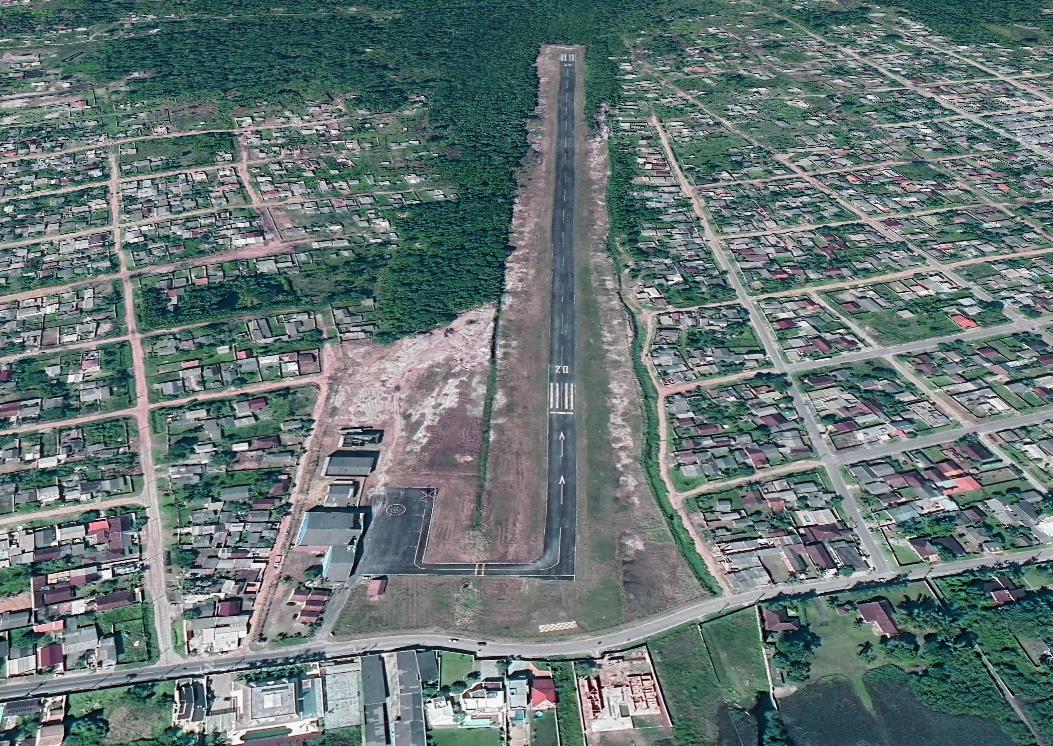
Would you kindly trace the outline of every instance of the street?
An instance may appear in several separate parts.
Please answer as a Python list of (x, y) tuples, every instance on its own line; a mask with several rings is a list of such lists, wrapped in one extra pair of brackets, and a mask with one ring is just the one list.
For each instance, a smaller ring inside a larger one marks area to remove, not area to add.
[(1053, 560), (1053, 547), (1016, 555), (980, 557), (921, 567), (901, 574), (872, 572), (788, 586), (774, 587), (706, 599), (610, 630), (548, 642), (520, 642), (509, 640), (455, 637), (439, 632), (365, 637), (347, 641), (319, 640), (275, 651), (245, 652), (194, 658), (181, 663), (160, 663), (133, 670), (72, 672), (58, 677), (34, 676), (0, 686), (0, 701), (156, 681), (314, 660), (334, 660), (370, 652), (390, 651), (412, 647), (432, 647), (461, 651), (488, 658), (514, 657), (529, 659), (560, 657), (597, 657), (605, 652), (633, 646), (677, 627), (778, 597), (845, 591), (857, 586), (895, 579), (912, 580), (942, 577), (980, 568)]

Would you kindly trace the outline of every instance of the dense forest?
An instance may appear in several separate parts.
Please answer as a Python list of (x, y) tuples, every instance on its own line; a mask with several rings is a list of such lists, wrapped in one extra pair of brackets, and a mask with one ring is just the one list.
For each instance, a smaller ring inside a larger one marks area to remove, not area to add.
[(437, 170), (456, 187), (457, 203), (416, 207), (392, 213), (404, 243), (374, 279), (384, 338), (391, 339), (448, 322), (461, 311), (498, 297), (502, 283), (516, 183), (515, 172), (527, 150), (526, 125), (536, 100), (536, 74), (532, 66), (543, 43), (573, 43), (587, 46), (587, 94), (589, 111), (618, 97), (614, 56), (625, 56), (623, 41), (634, 30), (682, 12), (700, 12), (711, 0), (688, 5), (678, 0), (542, 0), (513, 4), (472, 0), (376, 0), (363, 9), (340, 2), (283, 2), (279, 8), (266, 0), (235, 0), (220, 7), (203, 0), (88, 2), (84, 0), (56, 0), (46, 6), (5, 11), (2, 24), (7, 32), (113, 22), (135, 14), (161, 16), (157, 22), (143, 23), (98, 41), (76, 60), (74, 70), (97, 84), (118, 80), (140, 71), (149, 75), (136, 81), (132, 97), (149, 102), (213, 101), (228, 111), (239, 105), (292, 103), (329, 94), (356, 93), (364, 106), (377, 111), (398, 109), (414, 94), (428, 98), (428, 127), (444, 156)]
[[(355, 93), (372, 110), (395, 110), (417, 93), (428, 98), (428, 127), (444, 155), (438, 169), (460, 196), (458, 203), (393, 211), (392, 220), (406, 241), (389, 263), (369, 279), (380, 302), (382, 338), (391, 339), (448, 322), (460, 311), (496, 298), (501, 288), (515, 188), (515, 171), (526, 151), (526, 123), (537, 98), (533, 63), (543, 43), (573, 43), (587, 46), (587, 107), (593, 113), (601, 101), (618, 102), (615, 60), (627, 54), (623, 43), (638, 29), (664, 27), (675, 17), (718, 9), (719, 0), (536, 0), (503, 4), (490, 0), (375, 0), (366, 6), (353, 6), (339, 0), (287, 0), (278, 5), (266, 0), (233, 0), (218, 7), (212, 0), (119, 0), (103, 3), (86, 0), (54, 0), (46, 4), (3, 9), (0, 27), (7, 34), (110, 23), (112, 33), (91, 43), (72, 68), (92, 82), (107, 83), (141, 72), (131, 96), (152, 103), (210, 100), (228, 112), (238, 105), (281, 104), (332, 94)], [(906, 10), (955, 38), (1006, 37), (1002, 24), (1041, 20), (1041, 0), (912, 0)], [(866, 6), (851, 6), (841, 12), (796, 10), (799, 19), (811, 25), (859, 19)], [(116, 32), (118, 20), (134, 16), (157, 17)]]

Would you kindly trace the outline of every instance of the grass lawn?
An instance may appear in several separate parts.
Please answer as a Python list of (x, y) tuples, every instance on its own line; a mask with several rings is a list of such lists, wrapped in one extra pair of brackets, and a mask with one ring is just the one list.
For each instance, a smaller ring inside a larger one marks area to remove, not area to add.
[(68, 702), (70, 717), (78, 718), (99, 710), (109, 725), (108, 743), (122, 743), (159, 737), (171, 723), (171, 712), (174, 684), (170, 683), (147, 684), (70, 694)]
[(717, 716), (723, 701), (720, 684), (697, 626), (689, 625), (653, 640), (648, 643), (662, 690), (674, 724), (674, 740), (694, 735), (699, 743), (716, 743), (718, 737)]
[(888, 344), (899, 344), (939, 336), (944, 336), (961, 330), (945, 315), (916, 316), (912, 318), (903, 318), (897, 315), (895, 311), (860, 313), (856, 315), (856, 320), (861, 322), (882, 342)]
[[(229, 134), (211, 133), (161, 140), (145, 141), (135, 144), (136, 153), (121, 154), (121, 164), (125, 165), (152, 157), (164, 159), (155, 169), (148, 168), (130, 172), (135, 173), (148, 173), (152, 170), (161, 171), (203, 165), (212, 165), (216, 163), (216, 154), (220, 152), (237, 154), (237, 145)], [(124, 169), (127, 176), (128, 169)]]
[(895, 561), (901, 566), (913, 565), (921, 562), (921, 558), (914, 550), (907, 546), (897, 544), (892, 546), (892, 549)]
[(333, 729), (326, 729), (321, 741), (316, 743), (315, 746), (360, 746), (362, 742), (361, 726), (348, 726), (348, 727)]
[(457, 682), (466, 682), (468, 674), (477, 669), (474, 657), (466, 654), (444, 651), (440, 651), (440, 686), (447, 686)]
[(555, 714), (548, 711), (548, 713), (543, 713), (541, 717), (535, 717), (530, 720), (531, 726), (531, 746), (558, 746), (557, 725)]
[(187, 655), (186, 644), (183, 621), (178, 619), (172, 623), (172, 634), (173, 648), (181, 655)]
[(119, 663), (141, 663), (149, 661), (151, 656), (149, 634), (145, 627), (143, 618), (120, 623), (114, 629), (118, 636)]
[[(862, 679), (863, 674), (870, 668), (885, 662), (878, 646), (879, 639), (869, 626), (856, 627), (854, 623), (855, 615), (838, 616), (833, 609), (826, 610), (830, 617), (825, 621), (813, 610), (814, 604), (823, 604), (823, 600), (814, 600), (809, 606), (809, 620), (812, 630), (822, 637), (822, 643), (815, 651), (811, 669), (811, 679), (816, 680), (839, 674), (848, 680), (854, 693), (870, 711), (874, 708)], [(867, 642), (872, 643), (877, 653), (877, 660), (871, 664), (859, 656), (861, 646)]]
[[(856, 613), (839, 615), (833, 605), (824, 598), (816, 598), (804, 605), (807, 621), (812, 630), (822, 638), (822, 643), (815, 651), (811, 669), (811, 680), (819, 680), (829, 676), (840, 675), (848, 680), (855, 694), (870, 711), (874, 709), (868, 690), (863, 681), (865, 671), (896, 662), (886, 657), (879, 643), (879, 639), (870, 625), (856, 626)], [(875, 591), (872, 597), (862, 593), (846, 596), (849, 605), (879, 596), (887, 599), (895, 606), (908, 597), (916, 598), (920, 594), (932, 597), (924, 583), (909, 583), (904, 585), (888, 586)], [(870, 642), (876, 655), (872, 661), (864, 660), (859, 654), (862, 646)]]
[(1045, 565), (1040, 565), (1036, 566), (1030, 566), (1025, 569), (1023, 573), (1027, 586), (1035, 589), (1043, 587), (1053, 586), (1053, 566)]
[(143, 604), (135, 604), (98, 614), (96, 621), (102, 631), (106, 633), (115, 633), (118, 640), (119, 663), (144, 663), (150, 661), (154, 656), (152, 636), (152, 618), (147, 615), (147, 607)]
[(725, 696), (745, 706), (751, 706), (758, 692), (767, 689), (767, 678), (761, 645), (759, 622), (756, 610), (751, 607), (705, 623), (702, 627), (702, 634), (709, 651), (716, 677), (725, 691)]
[(500, 731), (494, 728), (465, 729), (461, 728), (454, 729), (432, 730), (429, 734), (429, 743), (435, 746), (498, 746), (502, 743)]
[(561, 661), (553, 661), (542, 665), (551, 670), (557, 691), (558, 702), (556, 712), (560, 746), (586, 746), (577, 689), (577, 671), (573, 662)]

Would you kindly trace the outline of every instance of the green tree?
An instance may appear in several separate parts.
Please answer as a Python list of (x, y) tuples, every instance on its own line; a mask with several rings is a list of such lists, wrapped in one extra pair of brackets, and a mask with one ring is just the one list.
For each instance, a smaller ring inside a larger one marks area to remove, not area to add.
[(97, 710), (80, 717), (67, 719), (67, 734), (64, 742), (65, 746), (100, 746), (105, 743), (109, 728), (107, 720), (103, 717), (102, 712)]
[(787, 678), (796, 681), (805, 681), (809, 678), (811, 662), (814, 650), (821, 644), (821, 638), (805, 625), (795, 631), (782, 633), (776, 641), (776, 651), (772, 659), (786, 674)]

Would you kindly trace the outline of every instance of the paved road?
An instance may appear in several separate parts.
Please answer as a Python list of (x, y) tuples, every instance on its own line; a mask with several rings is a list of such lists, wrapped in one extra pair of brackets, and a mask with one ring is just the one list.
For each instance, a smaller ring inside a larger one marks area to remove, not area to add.
[(556, 566), (560, 574), (573, 576), (576, 538), (577, 454), (577, 414), (575, 396), (577, 373), (575, 362), (576, 330), (574, 233), (576, 125), (575, 121), (576, 63), (574, 53), (563, 53), (561, 57), (561, 72), (557, 127), (556, 176), (552, 218), (553, 275), (551, 295), (548, 460), (548, 486), (545, 534), (545, 553), (556, 551)]
[(360, 576), (398, 575), (497, 576), (531, 577), (555, 580), (574, 579), (577, 515), (577, 417), (575, 352), (576, 340), (575, 268), (576, 55), (565, 51), (561, 56), (556, 132), (555, 177), (552, 225), (553, 277), (551, 295), (549, 367), (547, 489), (543, 549), (536, 561), (521, 563), (425, 563), (434, 499), (427, 489), (393, 488), (373, 503), (372, 523), (366, 534), (363, 557), (357, 571)]
[(290, 663), (296, 660), (335, 660), (370, 652), (387, 651), (413, 647), (433, 647), (464, 651), (483, 657), (498, 658), (512, 656), (534, 659), (558, 656), (577, 657), (598, 657), (604, 652), (626, 648), (682, 625), (752, 605), (760, 601), (782, 596), (840, 592), (860, 585), (897, 578), (912, 580), (947, 576), (979, 568), (1053, 559), (1053, 547), (1044, 550), (1002, 557), (979, 557), (919, 568), (899, 575), (870, 573), (855, 576), (746, 592), (706, 599), (620, 628), (592, 635), (545, 642), (524, 642), (454, 637), (439, 633), (409, 633), (361, 638), (349, 641), (326, 641), (320, 639), (279, 651), (264, 651), (198, 658), (174, 665), (156, 665), (129, 671), (69, 673), (56, 678), (30, 677), (0, 686), (0, 701), (147, 682)]
[(513, 564), (481, 563), (476, 574), (489, 575), (546, 577), (553, 579), (574, 579), (577, 517), (577, 418), (575, 349), (576, 340), (575, 269), (576, 53), (563, 52), (561, 56), (556, 139), (555, 184), (551, 232), (553, 257), (550, 317), (548, 424), (547, 493), (543, 552), (535, 562)]

